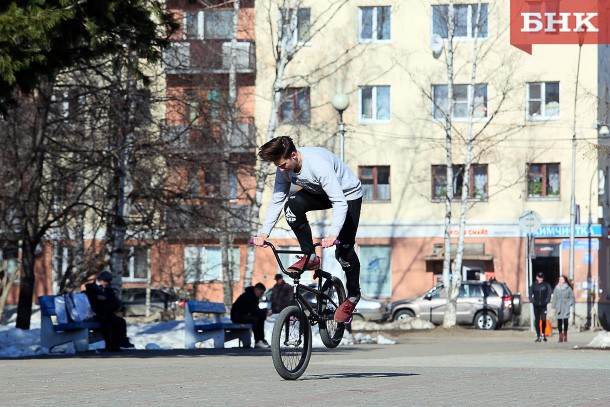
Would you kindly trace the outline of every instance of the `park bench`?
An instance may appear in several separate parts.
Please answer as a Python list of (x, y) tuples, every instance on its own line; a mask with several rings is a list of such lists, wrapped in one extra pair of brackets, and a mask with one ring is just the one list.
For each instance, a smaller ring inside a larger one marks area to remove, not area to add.
[[(224, 303), (220, 303), (203, 301), (187, 301), (185, 309), (185, 348), (190, 349), (195, 348), (195, 343), (211, 339), (213, 339), (215, 348), (224, 348), (224, 343), (234, 339), (239, 339), (240, 344), (246, 347), (250, 347), (251, 343), (251, 324), (237, 324), (221, 317), (227, 312)], [(193, 315), (198, 313), (209, 314), (212, 318), (199, 319), (195, 319)]]
[(41, 313), (41, 346), (50, 349), (58, 345), (73, 342), (75, 347), (76, 351), (87, 351), (89, 346), (89, 330), (99, 330), (100, 324), (95, 321), (74, 322), (58, 323), (55, 305), (55, 295), (45, 295), (38, 297)]

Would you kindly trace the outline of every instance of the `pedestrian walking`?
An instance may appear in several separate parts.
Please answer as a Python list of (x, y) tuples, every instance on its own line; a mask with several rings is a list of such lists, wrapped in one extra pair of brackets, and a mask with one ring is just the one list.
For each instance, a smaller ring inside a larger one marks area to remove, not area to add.
[(536, 275), (535, 281), (530, 288), (529, 299), (533, 306), (535, 319), (535, 327), (537, 335), (536, 342), (547, 341), (545, 334), (547, 317), (547, 304), (551, 301), (552, 289), (548, 282), (544, 281), (544, 273), (540, 272)]
[(570, 312), (570, 307), (575, 305), (575, 299), (573, 289), (570, 281), (568, 277), (564, 275), (559, 277), (559, 281), (553, 292), (551, 307), (554, 309), (557, 320), (559, 335), (559, 342), (567, 342), (568, 321)]

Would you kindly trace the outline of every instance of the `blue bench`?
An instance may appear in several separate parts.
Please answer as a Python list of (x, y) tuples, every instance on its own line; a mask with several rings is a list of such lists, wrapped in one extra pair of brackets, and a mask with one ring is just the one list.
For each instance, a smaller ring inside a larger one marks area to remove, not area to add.
[[(246, 347), (251, 347), (252, 326), (249, 324), (240, 324), (222, 320), (222, 316), (227, 312), (224, 303), (220, 303), (203, 301), (188, 301), (185, 308), (185, 349), (194, 349), (196, 343), (210, 339), (213, 339), (215, 348), (224, 348), (224, 343), (234, 339), (239, 339), (240, 344)], [(210, 314), (211, 319), (196, 320), (192, 315), (198, 313)]]
[(41, 313), (41, 346), (50, 349), (58, 345), (73, 342), (77, 351), (87, 351), (89, 346), (89, 330), (99, 330), (100, 326), (99, 322), (93, 321), (58, 323), (56, 322), (55, 295), (45, 295), (38, 297)]

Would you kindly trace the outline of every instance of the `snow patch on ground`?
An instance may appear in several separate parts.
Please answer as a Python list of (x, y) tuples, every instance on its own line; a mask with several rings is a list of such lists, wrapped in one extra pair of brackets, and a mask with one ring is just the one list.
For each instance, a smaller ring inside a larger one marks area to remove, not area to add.
[(598, 348), (605, 349), (610, 348), (610, 332), (608, 331), (601, 331), (589, 344), (584, 347), (587, 348)]

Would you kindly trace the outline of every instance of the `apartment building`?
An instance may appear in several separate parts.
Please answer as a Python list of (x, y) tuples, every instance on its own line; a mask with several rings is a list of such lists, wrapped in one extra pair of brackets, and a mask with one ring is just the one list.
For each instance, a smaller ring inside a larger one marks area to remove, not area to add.
[[(363, 181), (364, 200), (357, 244), (362, 266), (361, 283), (364, 292), (377, 298), (398, 299), (422, 293), (438, 281), (442, 271), (446, 187), (454, 190), (452, 237), (457, 238), (462, 176), (471, 178), (462, 278), (497, 278), (525, 297), (528, 287), (528, 251), (532, 254), (530, 275), (542, 271), (554, 286), (560, 275), (570, 275), (570, 213), (573, 179), (576, 208), (573, 275), (579, 321), (599, 312), (608, 321), (610, 247), (607, 232), (610, 215), (607, 148), (608, 88), (610, 79), (607, 62), (610, 50), (604, 45), (575, 45), (534, 46), (532, 56), (509, 45), (509, 3), (483, 0), (479, 15), (476, 1), (455, 2), (454, 79), (452, 106), (454, 180), (446, 180), (445, 115), (447, 103), (447, 2), (423, 0), (358, 0), (343, 2), (329, 1), (302, 1), (298, 16), (296, 39), (300, 48), (286, 70), (278, 133), (291, 135), (298, 145), (322, 145), (340, 155), (337, 115), (330, 102), (336, 93), (348, 94), (350, 104), (342, 116), (346, 128), (344, 142), (345, 160)], [(267, 26), (281, 20), (277, 2), (257, 2), (256, 36), (259, 44), (274, 43)], [(270, 89), (276, 64), (272, 47), (258, 46), (256, 89)], [(468, 174), (464, 174), (465, 153), (464, 142), (468, 133), (468, 96), (474, 98), (472, 165)], [(528, 210), (539, 214), (541, 224), (530, 244), (518, 220)], [(256, 101), (257, 134), (264, 135), (270, 112), (269, 98), (259, 97)], [(296, 244), (286, 224), (279, 223), (271, 237), (288, 247)], [(310, 216), (317, 237), (322, 237), (330, 223), (330, 212)], [(324, 268), (342, 274), (331, 249), (323, 254)], [(272, 269), (276, 266), (269, 253), (257, 250), (257, 266)], [(475, 37), (477, 46), (475, 87), (470, 85)], [(575, 166), (571, 164), (574, 138)], [(478, 37), (475, 22), (480, 14)]]

